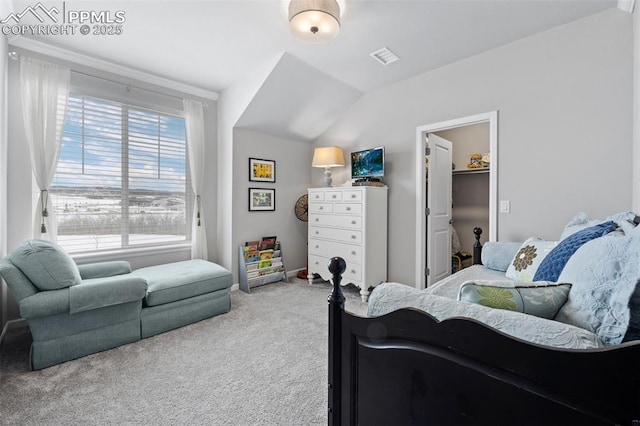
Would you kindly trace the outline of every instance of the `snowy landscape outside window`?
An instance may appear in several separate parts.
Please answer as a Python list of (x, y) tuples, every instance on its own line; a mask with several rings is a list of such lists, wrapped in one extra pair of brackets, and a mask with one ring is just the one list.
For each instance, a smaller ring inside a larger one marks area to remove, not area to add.
[(190, 240), (192, 195), (188, 178), (185, 126), (185, 118), (87, 96), (71, 94), (68, 101), (61, 148), (55, 175), (50, 192), (58, 221), (58, 243), (70, 253), (75, 253), (127, 248), (170, 243), (184, 243)]

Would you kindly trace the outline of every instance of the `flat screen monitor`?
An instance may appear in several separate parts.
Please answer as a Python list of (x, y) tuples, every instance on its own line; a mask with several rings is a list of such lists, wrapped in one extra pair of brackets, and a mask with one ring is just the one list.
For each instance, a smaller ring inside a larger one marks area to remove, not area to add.
[(352, 179), (378, 178), (384, 176), (384, 168), (385, 164), (384, 155), (384, 146), (370, 149), (353, 152), (351, 154), (351, 175)]

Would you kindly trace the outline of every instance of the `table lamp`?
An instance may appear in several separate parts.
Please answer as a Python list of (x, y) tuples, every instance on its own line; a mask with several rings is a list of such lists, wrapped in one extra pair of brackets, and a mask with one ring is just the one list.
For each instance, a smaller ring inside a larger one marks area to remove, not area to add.
[(315, 148), (312, 163), (312, 167), (325, 167), (323, 183), (325, 187), (330, 187), (332, 183), (330, 168), (333, 167), (344, 166), (345, 164), (343, 150), (339, 147), (319, 147)]

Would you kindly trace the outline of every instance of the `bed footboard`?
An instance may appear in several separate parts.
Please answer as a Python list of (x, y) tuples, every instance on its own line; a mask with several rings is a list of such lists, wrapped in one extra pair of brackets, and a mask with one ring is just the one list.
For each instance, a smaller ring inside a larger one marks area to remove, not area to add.
[(568, 350), (545, 347), (513, 338), (474, 320), (458, 318), (439, 322), (429, 315), (418, 310), (404, 309), (376, 318), (360, 318), (344, 311), (344, 297), (339, 286), (345, 261), (334, 257), (329, 264), (333, 277), (333, 288), (329, 301), (329, 424), (387, 425), (392, 424), (488, 424), (529, 425), (606, 424), (637, 425), (640, 418), (640, 343), (629, 343), (610, 348), (589, 350)]

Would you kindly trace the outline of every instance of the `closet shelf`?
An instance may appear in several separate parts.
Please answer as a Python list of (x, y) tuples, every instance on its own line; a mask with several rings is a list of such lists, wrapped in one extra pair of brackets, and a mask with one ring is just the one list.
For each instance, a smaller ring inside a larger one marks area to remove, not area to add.
[(481, 174), (488, 173), (490, 169), (488, 168), (490, 167), (483, 167), (485, 168), (465, 169), (456, 169), (452, 171), (453, 176), (454, 175), (460, 175), (477, 174)]

